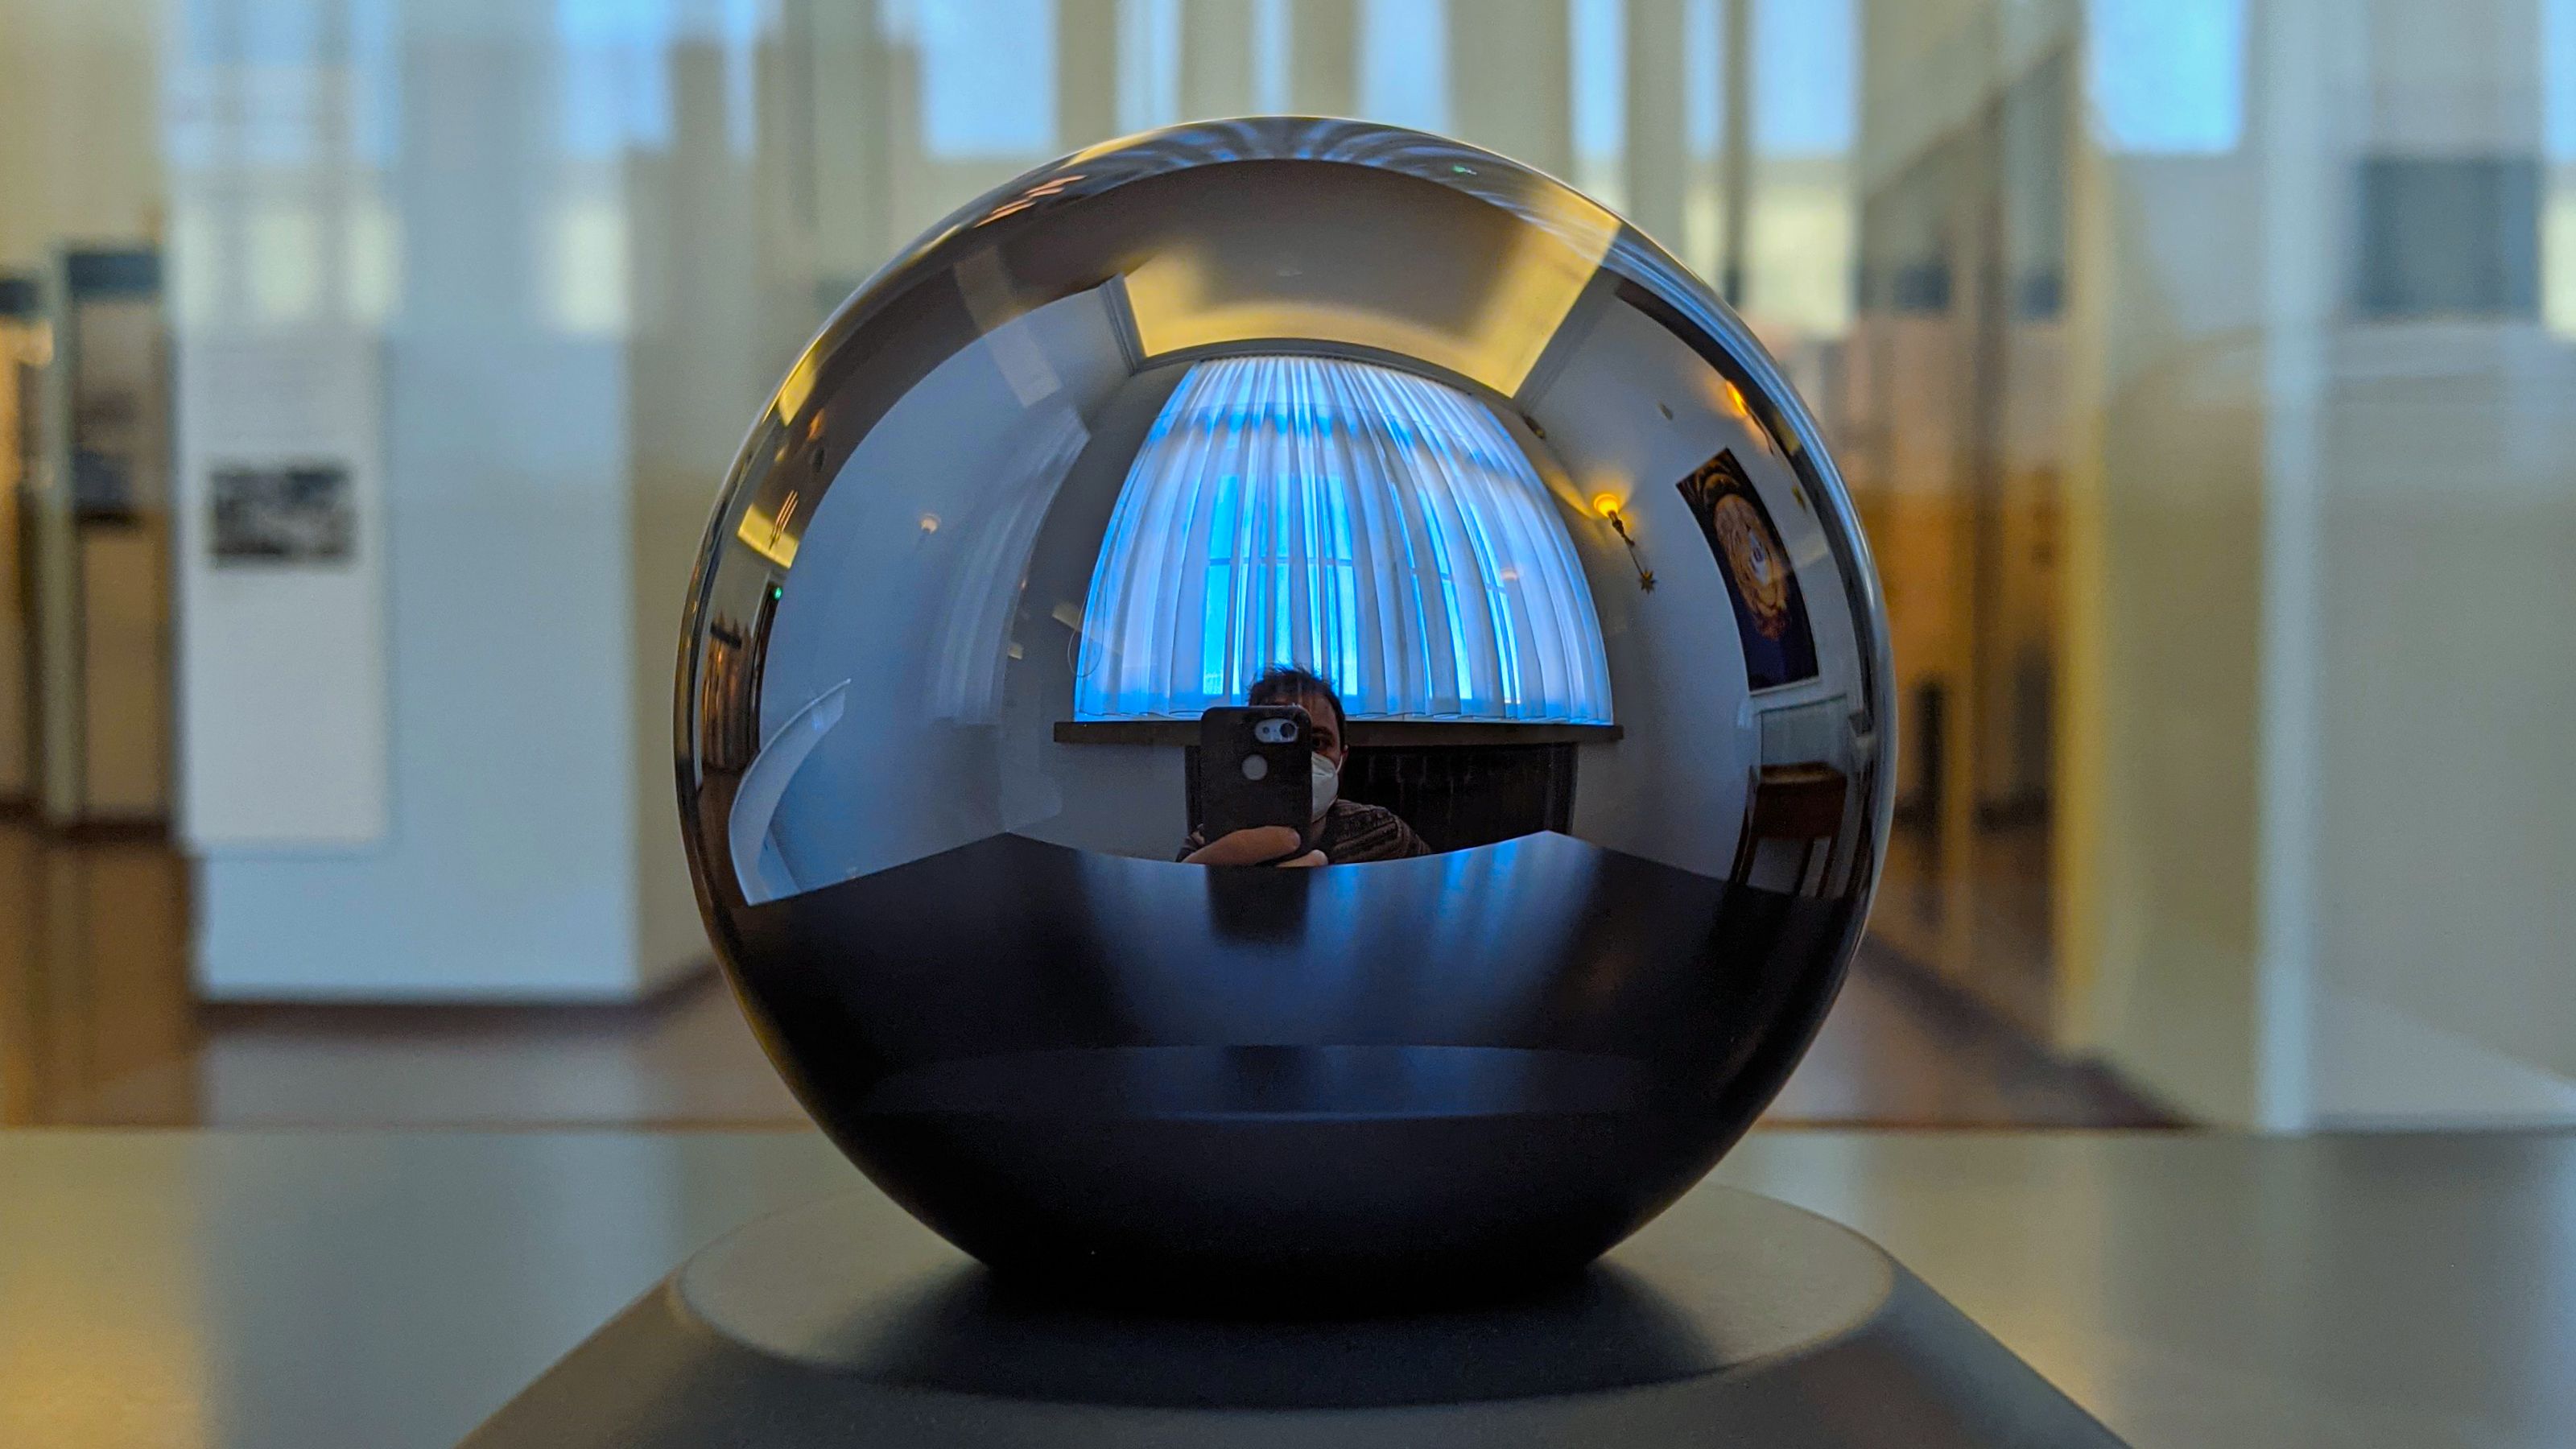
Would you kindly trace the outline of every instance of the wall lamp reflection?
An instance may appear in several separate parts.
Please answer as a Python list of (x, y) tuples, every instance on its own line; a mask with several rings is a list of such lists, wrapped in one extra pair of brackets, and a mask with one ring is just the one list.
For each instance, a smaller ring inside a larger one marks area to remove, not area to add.
[(1594, 506), (1625, 545), (1638, 575), (1641, 590), (1650, 592), (1655, 588), (1656, 576), (1644, 561), (1638, 544), (1628, 526), (1616, 495), (1604, 493), (1594, 497)]

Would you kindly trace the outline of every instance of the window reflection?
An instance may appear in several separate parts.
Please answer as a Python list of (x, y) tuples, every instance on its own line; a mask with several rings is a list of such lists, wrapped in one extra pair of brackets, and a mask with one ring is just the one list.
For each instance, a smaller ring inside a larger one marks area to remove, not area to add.
[(393, 313), (400, 289), (402, 240), (398, 218), (383, 196), (385, 176), (400, 159), (397, 17), (387, 0), (201, 0), (177, 12), (161, 73), (163, 133), (170, 196), (164, 242), (170, 305), (177, 320), (192, 327), (289, 328), (384, 321)]
[(2245, 32), (2244, 0), (2088, 0), (2090, 90), (2098, 134), (2105, 149), (2125, 153), (2210, 154), (2234, 150), (2242, 133)]
[(2542, 151), (2544, 164), (2540, 270), (2542, 316), (2549, 331), (2560, 336), (2576, 336), (2576, 0), (2543, 0), (2541, 14)]
[(1256, 0), (1254, 15), (1253, 83), (1253, 109), (1266, 114), (1289, 114), (1300, 109), (1292, 98), (1293, 45), (1293, 0)]
[(1594, 601), (1563, 519), (1527, 454), (1485, 407), (1459, 391), (1402, 371), (1327, 358), (1253, 357), (1199, 363), (1171, 396), (1122, 488), (1087, 604), (1074, 698), (1078, 719), (1187, 718), (1235, 699), (1270, 666), (1290, 662), (1331, 679), (1354, 717), (1609, 723), (1610, 689)]
[(402, 271), (401, 234), (397, 219), (382, 198), (370, 195), (354, 204), (344, 221), (342, 271), (345, 282), (345, 310), (350, 319), (364, 325), (380, 325), (392, 317), (399, 303)]
[(1576, 162), (1575, 184), (1613, 209), (1625, 208), (1624, 156), (1627, 118), (1626, 6), (1623, 0), (1574, 0), (1570, 7), (1568, 52), (1572, 78), (1573, 150)]
[(934, 156), (952, 159), (1038, 157), (1056, 149), (1055, 5), (1052, 0), (939, 0), (920, 6), (916, 20), (921, 51), (923, 146)]
[(607, 196), (573, 196), (556, 206), (549, 224), (545, 257), (552, 322), (558, 330), (576, 336), (614, 337), (624, 330), (628, 316), (627, 216), (619, 199)]
[(1180, 80), (1181, 0), (1119, 0), (1117, 15), (1118, 35), (1118, 125), (1122, 131), (1132, 133), (1171, 124), (1181, 119)]
[(556, 25), (560, 50), (557, 104), (564, 153), (569, 158), (598, 161), (613, 159), (629, 148), (657, 150), (668, 147), (672, 136), (670, 49), (676, 35), (668, 5), (623, 3), (619, 0), (557, 0)]
[(1857, 42), (1854, 0), (1758, 0), (1752, 19), (1751, 140), (1757, 170), (1746, 231), (1744, 304), (1759, 324), (1808, 336), (1837, 337), (1850, 326), (1853, 221), (1848, 160), (1858, 119), (1856, 85)]
[(313, 321), (322, 302), (322, 254), (320, 221), (308, 207), (287, 202), (264, 205), (250, 215), (246, 241), (252, 264), (249, 290), (252, 316), (260, 323), (282, 325)]
[(324, 12), (339, 7), (308, 0), (304, 3), (247, 4), (224, 7), (228, 14), (207, 16), (203, 36), (230, 53), (222, 56), (237, 72), (241, 122), (233, 140), (243, 158), (258, 166), (283, 168), (311, 165), (318, 148), (312, 116), (321, 99), (318, 83), (325, 59)]
[(1794, 157), (1839, 154), (1850, 149), (1857, 123), (1856, 64), (1858, 58), (1856, 0), (1756, 0), (1752, 29), (1753, 142), (1767, 156)]
[(1723, 278), (1722, 190), (1716, 169), (1722, 149), (1727, 66), (1722, 0), (1688, 0), (1683, 13), (1684, 124), (1689, 162), (1679, 238), (1683, 258), (1705, 278)]
[(1448, 131), (1451, 113), (1447, 39), (1449, 18), (1446, 0), (1363, 0), (1359, 73), (1361, 112), (1372, 119), (1421, 130)]

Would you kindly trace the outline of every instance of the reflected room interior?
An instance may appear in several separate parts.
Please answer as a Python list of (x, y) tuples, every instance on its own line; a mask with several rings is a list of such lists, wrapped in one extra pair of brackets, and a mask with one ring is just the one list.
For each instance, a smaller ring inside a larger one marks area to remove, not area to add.
[[(749, 901), (792, 895), (1007, 832), (1081, 849), (1166, 861), (1194, 826), (1199, 719), (1277, 664), (1310, 669), (1336, 686), (1348, 719), (1342, 798), (1392, 809), (1443, 852), (1554, 830), (1737, 883), (1828, 896), (1866, 866), (1847, 842), (1869, 805), (1849, 783), (1876, 747), (1856, 698), (1849, 608), (1796, 475), (1704, 360), (1615, 297), (1599, 297), (1542, 389), (1499, 400), (1376, 361), (1271, 350), (1127, 364), (1123, 288), (1101, 287), (1035, 309), (961, 351), (898, 401), (841, 467), (869, 486), (834, 491), (790, 539), (757, 520), (726, 546), (774, 565), (748, 574), (748, 605), (709, 622), (711, 673), (756, 656), (764, 736), (730, 808), (734, 865)], [(1725, 459), (1784, 553), (1828, 572), (1815, 615), (1798, 609), (1804, 672), (1750, 681), (1729, 590), (1682, 484), (1709, 459)], [(1611, 514), (1670, 554), (1646, 588)], [(1662, 479), (1629, 498), (1590, 494), (1580, 479)], [(1013, 398), (1013, 371), (1057, 384), (1026, 408)], [(1011, 418), (965, 442), (960, 418)], [(860, 787), (901, 761), (899, 790)], [(779, 558), (804, 562), (792, 591)], [(1740, 754), (1742, 773), (1703, 763)]]
[[(1596, 203), (1486, 151), (1366, 123), (1269, 118), (1175, 128), (1065, 158), (973, 202), (851, 298), (786, 376), (725, 486), (693, 579), (676, 696), (681, 824), (712, 939), (756, 1032), (806, 1108), (863, 1170), (951, 1241), (993, 1265), (1150, 1281), (1469, 1281), (1588, 1262), (1695, 1182), (1777, 1094), (1837, 993), (1865, 914), (1884, 834), (1885, 628), (1866, 551), (1813, 423), (1760, 347), (1707, 288)], [(1238, 707), (1280, 706), (1266, 749), (1230, 747)], [(1293, 1188), (1369, 1161), (1378, 1186), (1344, 1199)], [(1264, 829), (1286, 839), (1275, 870), (1237, 848)]]

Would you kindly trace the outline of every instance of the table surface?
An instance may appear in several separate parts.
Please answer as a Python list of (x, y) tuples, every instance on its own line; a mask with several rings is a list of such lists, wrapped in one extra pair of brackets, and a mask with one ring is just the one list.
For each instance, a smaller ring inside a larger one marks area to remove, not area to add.
[[(0, 1133), (0, 1445), (447, 1446), (701, 1243), (755, 1216), (854, 1186), (857, 1177), (818, 1137), (803, 1133), (337, 1134), (42, 1131)], [(1727, 1159), (1713, 1180), (1772, 1194), (1844, 1222), (1877, 1240), (2140, 1448), (2576, 1446), (2576, 1134), (2498, 1134), (2263, 1139), (2222, 1135), (1758, 1133)]]

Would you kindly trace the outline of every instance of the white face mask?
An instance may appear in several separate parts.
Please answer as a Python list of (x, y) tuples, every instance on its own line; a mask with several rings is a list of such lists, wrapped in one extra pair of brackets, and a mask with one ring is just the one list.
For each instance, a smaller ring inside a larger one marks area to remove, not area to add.
[(1319, 753), (1312, 756), (1311, 767), (1312, 801), (1312, 819), (1322, 819), (1338, 795), (1338, 765), (1333, 761)]

